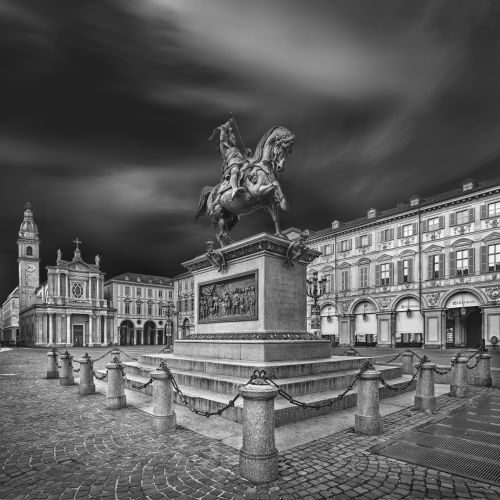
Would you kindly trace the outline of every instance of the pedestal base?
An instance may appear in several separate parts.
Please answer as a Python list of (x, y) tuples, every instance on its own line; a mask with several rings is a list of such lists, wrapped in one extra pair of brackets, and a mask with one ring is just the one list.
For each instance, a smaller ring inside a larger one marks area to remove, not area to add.
[(95, 384), (83, 384), (85, 385), (80, 384), (79, 386), (78, 393), (81, 395), (87, 395), (94, 394), (95, 392)]
[(47, 370), (45, 379), (58, 379), (59, 377), (59, 372), (57, 371), (48, 371)]
[(153, 427), (153, 431), (157, 433), (165, 433), (174, 431), (176, 427), (176, 417), (175, 412), (174, 414), (165, 416), (152, 416)]
[(60, 385), (63, 386), (67, 386), (74, 385), (74, 377), (60, 377)]
[(239, 464), (240, 475), (245, 479), (253, 483), (260, 484), (270, 482), (278, 478), (279, 473), (278, 458), (278, 452), (276, 449), (273, 453), (266, 455), (253, 455), (240, 451), (240, 459)]
[(355, 417), (355, 431), (357, 434), (372, 435), (376, 435), (381, 433), (383, 429), (383, 424), (382, 419), (380, 415), (371, 417), (372, 416), (364, 416), (356, 414)]
[(126, 405), (126, 397), (124, 394), (123, 396), (111, 397), (107, 397), (106, 400), (106, 408), (109, 409), (120, 409), (125, 407)]
[(435, 412), (436, 406), (436, 396), (429, 396), (425, 397), (419, 396), (415, 396), (414, 405), (416, 410), (418, 411), (430, 413)]

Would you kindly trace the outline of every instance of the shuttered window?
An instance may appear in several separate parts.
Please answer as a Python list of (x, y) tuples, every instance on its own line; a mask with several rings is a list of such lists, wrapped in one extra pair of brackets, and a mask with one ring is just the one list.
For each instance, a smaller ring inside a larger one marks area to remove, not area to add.
[(463, 210), (455, 212), (450, 213), (450, 226), (463, 225), (474, 221), (475, 215), (474, 207), (469, 209)]
[(362, 288), (368, 288), (368, 266), (361, 266), (359, 269), (359, 287)]
[(340, 242), (340, 250), (343, 252), (350, 251), (352, 248), (352, 240), (350, 239), (346, 240), (344, 240)]
[(398, 226), (397, 231), (397, 235), (398, 239), (400, 238), (404, 238), (412, 236), (417, 234), (418, 232), (418, 223), (414, 222), (416, 223), (407, 224), (400, 226)]
[(341, 271), (341, 290), (344, 291), (349, 290), (349, 284), (350, 286), (349, 279), (349, 274), (350, 274), (348, 269), (346, 269)]
[(386, 263), (376, 265), (376, 286), (385, 286), (393, 284), (394, 280), (394, 264), (386, 262)]
[(370, 246), (372, 242), (372, 238), (371, 234), (368, 234), (364, 235), (358, 236), (355, 238), (355, 242), (356, 248), (361, 248)]
[(445, 225), (445, 218), (444, 216), (440, 216), (438, 217), (434, 217), (423, 221), (423, 232), (430, 232), (435, 231), (441, 229), (443, 229)]
[(389, 228), (389, 229), (382, 230), (380, 233), (380, 241), (383, 242), (389, 242), (393, 240), (394, 240), (394, 230), (393, 228)]
[(474, 273), (474, 249), (465, 249), (450, 253), (450, 276), (458, 276), (469, 275)]
[(432, 280), (433, 279), (444, 278), (444, 257), (443, 253), (438, 255), (433, 255), (428, 257), (428, 279)]
[(414, 278), (413, 277), (413, 273), (414, 263), (413, 259), (405, 259), (397, 262), (397, 277), (398, 283), (406, 283), (413, 282)]

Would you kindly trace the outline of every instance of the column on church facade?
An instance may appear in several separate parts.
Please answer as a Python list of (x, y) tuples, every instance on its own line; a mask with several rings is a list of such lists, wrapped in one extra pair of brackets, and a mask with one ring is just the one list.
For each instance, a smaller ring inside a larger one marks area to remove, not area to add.
[(101, 344), (101, 321), (101, 315), (97, 315), (96, 320), (96, 328), (95, 339), (96, 343)]
[(59, 271), (56, 272), (57, 288), (57, 296), (60, 297), (61, 295), (61, 290), (60, 275)]
[(89, 336), (88, 343), (89, 347), (92, 346), (93, 346), (93, 318), (92, 314), (89, 314), (88, 318), (89, 332)]
[(107, 345), (108, 345), (109, 341), (108, 340), (108, 320), (107, 316), (104, 316), (104, 344)]
[(42, 336), (41, 343), (45, 344), (49, 344), (50, 342), (47, 329), (47, 323), (48, 319), (46, 314), (42, 314), (42, 327), (41, 325), (42, 332)]
[(71, 326), (71, 315), (68, 313), (66, 316), (66, 344), (67, 346), (71, 346), (72, 345)]
[(49, 336), (48, 336), (50, 345), (51, 344), (55, 344), (54, 328), (53, 321), (53, 314), (49, 313), (48, 315), (49, 323)]

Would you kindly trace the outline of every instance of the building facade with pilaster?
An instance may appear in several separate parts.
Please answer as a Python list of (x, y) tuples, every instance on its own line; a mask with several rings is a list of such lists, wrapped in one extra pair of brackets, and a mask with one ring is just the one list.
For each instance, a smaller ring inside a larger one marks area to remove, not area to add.
[(174, 313), (174, 286), (171, 278), (126, 272), (106, 281), (105, 286), (105, 298), (112, 304), (116, 311), (113, 323), (113, 342), (118, 345), (172, 345), (175, 337), (176, 325)]
[(174, 295), (176, 303), (177, 325), (178, 338), (182, 339), (194, 332), (194, 278), (191, 272), (184, 272), (174, 277)]
[[(372, 208), (368, 210), (366, 216), (349, 222), (334, 221), (330, 227), (311, 234), (307, 244), (323, 254), (308, 267), (309, 276), (316, 270), (320, 278), (325, 280), (326, 292), (320, 299), (320, 334), (341, 345), (377, 345), (381, 347), (401, 346), (450, 347), (477, 347), (481, 342), (490, 347), (500, 339), (500, 179), (478, 182), (468, 179), (456, 190), (428, 198), (414, 197), (392, 209), (382, 212)], [(311, 320), (309, 315), (308, 326), (310, 330)]]
[(19, 326), (19, 289), (17, 286), (9, 295), (2, 305), (0, 317), (0, 340), (2, 345), (11, 346), (16, 345), (20, 343)]
[(58, 250), (55, 264), (47, 266), (47, 281), (40, 284), (40, 238), (29, 202), (24, 212), (24, 217), (18, 234), (19, 304), (19, 341), (22, 346), (82, 346), (107, 345), (111, 343), (111, 338), (114, 310), (104, 297), (104, 274), (100, 269), (100, 257), (96, 256), (94, 264), (88, 264), (82, 258), (78, 237), (74, 242), (76, 246), (71, 260), (64, 260)]

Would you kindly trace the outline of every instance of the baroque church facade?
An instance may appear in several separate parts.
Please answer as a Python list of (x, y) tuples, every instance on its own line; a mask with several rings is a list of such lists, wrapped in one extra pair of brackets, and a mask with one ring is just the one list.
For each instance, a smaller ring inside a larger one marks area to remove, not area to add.
[(76, 238), (74, 242), (76, 246), (71, 260), (64, 260), (59, 250), (55, 264), (47, 266), (47, 282), (40, 283), (41, 262), (40, 257), (40, 240), (37, 226), (29, 202), (24, 210), (24, 217), (19, 230), (17, 244), (18, 248), (19, 294), (19, 338), (21, 345), (32, 346), (83, 346), (106, 345), (112, 344), (113, 322), (115, 311), (104, 297), (104, 273), (100, 268), (100, 257), (96, 256), (94, 264), (84, 262), (79, 245), (83, 243)]

